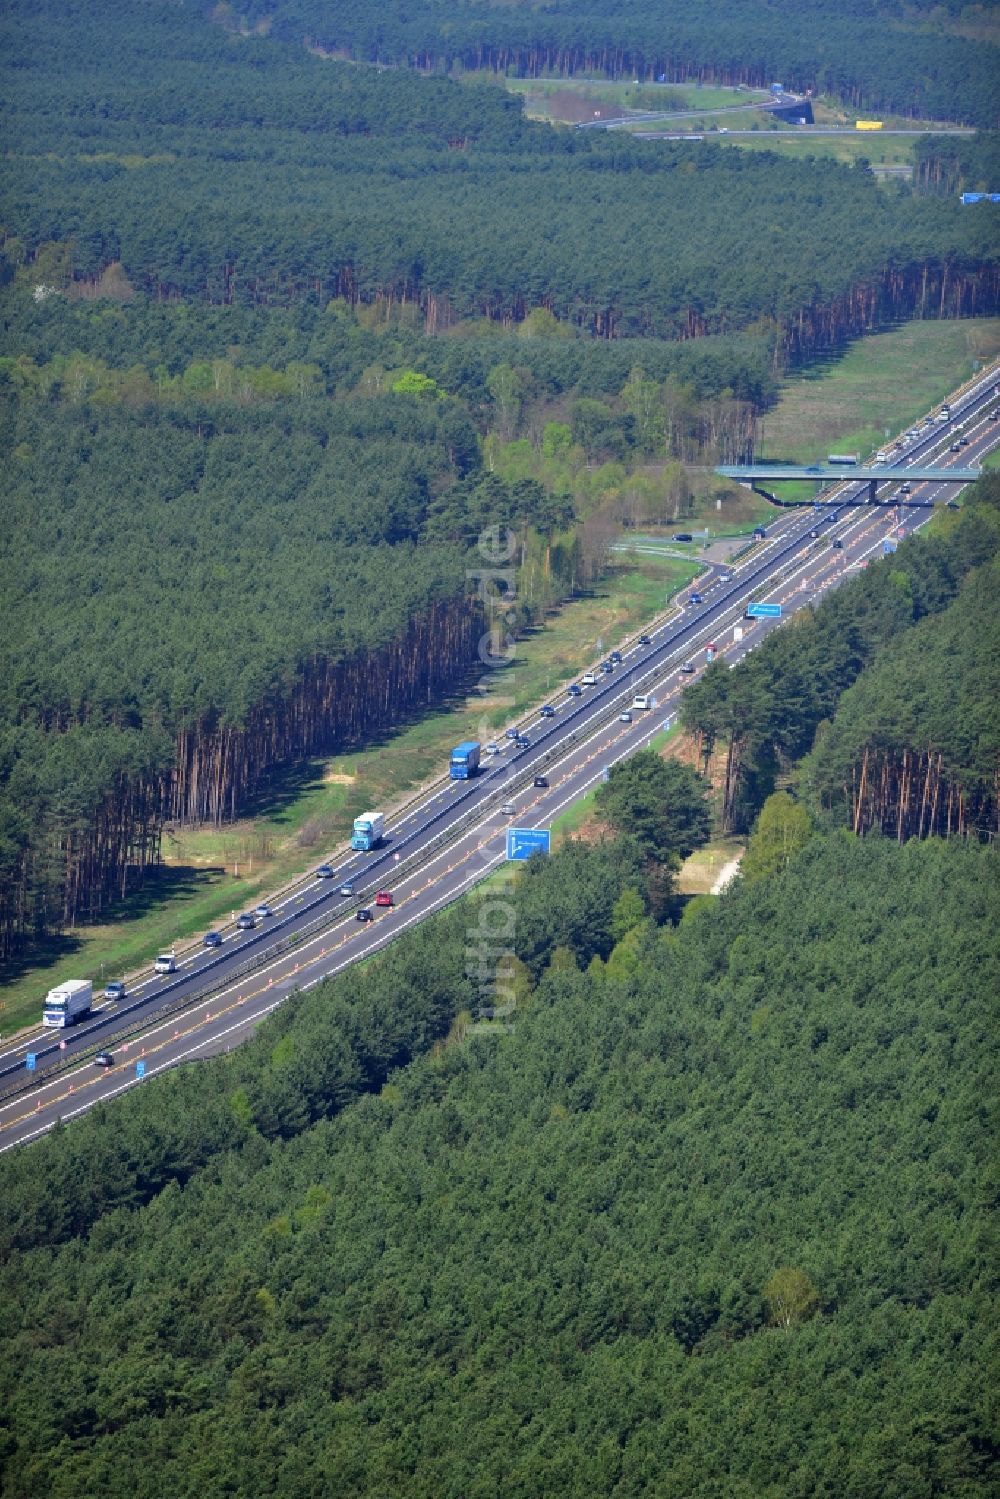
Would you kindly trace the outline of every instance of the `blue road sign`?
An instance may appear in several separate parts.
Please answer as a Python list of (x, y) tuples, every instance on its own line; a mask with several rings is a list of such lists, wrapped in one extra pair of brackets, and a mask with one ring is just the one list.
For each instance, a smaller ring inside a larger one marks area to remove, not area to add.
[(887, 555), (895, 552), (897, 548), (897, 544), (895, 540), (891, 538), (885, 538), (882, 543), (883, 553)]
[(136, 1075), (137, 1079), (143, 1078), (145, 1074), (146, 1065), (143, 1060), (138, 1060), (136, 1063)]
[(760, 602), (752, 602), (748, 605), (747, 612), (748, 617), (760, 618), (780, 617), (782, 613), (782, 605)]
[(28, 1052), (26, 1056), (26, 1069), (30, 1071), (36, 1070), (36, 1054)]
[(550, 832), (546, 829), (508, 828), (507, 833), (507, 860), (527, 860), (535, 852), (550, 853)]

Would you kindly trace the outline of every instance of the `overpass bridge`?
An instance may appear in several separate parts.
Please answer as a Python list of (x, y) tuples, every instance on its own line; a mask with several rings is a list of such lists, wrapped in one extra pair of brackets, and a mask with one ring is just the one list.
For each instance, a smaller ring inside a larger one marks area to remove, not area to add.
[[(758, 464), (716, 466), (715, 472), (725, 478), (749, 484), (751, 488), (776, 504), (783, 505), (807, 504), (811, 501), (781, 501), (760, 486), (765, 482), (812, 481), (821, 486), (833, 483), (867, 483), (868, 499), (860, 498), (855, 503), (876, 504), (878, 484), (924, 483), (964, 485), (974, 481), (980, 476), (980, 469), (974, 468), (914, 464), (905, 467), (880, 465), (821, 464), (804, 466), (785, 463), (756, 463)], [(931, 501), (911, 501), (908, 503), (931, 505)]]

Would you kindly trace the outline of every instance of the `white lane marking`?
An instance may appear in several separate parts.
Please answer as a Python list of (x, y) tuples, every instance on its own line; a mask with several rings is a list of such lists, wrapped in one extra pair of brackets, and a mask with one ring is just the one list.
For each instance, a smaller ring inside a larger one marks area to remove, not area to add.
[[(388, 932), (363, 952), (345, 954), (342, 962), (332, 970), (307, 984), (294, 986), (304, 991), (313, 987), (324, 978), (340, 972), (361, 958), (383, 949), (400, 933), (438, 908), (441, 904), (454, 899), (469, 885), (485, 878), (490, 868), (504, 858), (505, 854), (501, 852), (490, 859), (481, 870), (476, 871), (452, 890), (446, 892), (428, 907), (419, 909)], [(608, 756), (597, 775), (588, 778), (571, 792), (546, 815), (546, 819), (550, 824), (565, 807), (578, 799), (602, 777), (606, 765), (615, 764), (632, 753), (637, 744), (653, 738), (663, 729), (658, 720), (635, 737), (629, 733), (620, 736), (629, 742), (617, 753), (611, 753), (611, 745), (608, 749)], [(216, 1042), (232, 1032), (256, 1023), (286, 1000), (288, 995), (284, 994), (264, 1008), (244, 1016), (241, 1020), (225, 1031), (206, 1038), (182, 1054), (151, 1069), (147, 1076), (151, 1076)], [(881, 529), (881, 519), (879, 511), (873, 511), (872, 507), (860, 507), (857, 516), (849, 519), (847, 526), (841, 534), (845, 536), (852, 527), (861, 532), (870, 528)], [(72, 1118), (100, 1102), (116, 1096), (127, 1088), (135, 1085), (140, 1079), (132, 1079), (121, 1087), (102, 1094), (62, 1118)], [(466, 841), (482, 831), (494, 814), (490, 813), (485, 819), (466, 831), (461, 840)], [(781, 581), (786, 584), (806, 570), (809, 561), (814, 559), (806, 548), (806, 560), (786, 578)], [(48, 1125), (31, 1134), (23, 1137), (7, 1146), (0, 1147), (0, 1151), (11, 1148), (16, 1144), (24, 1143), (53, 1127)], [(46, 1088), (61, 1085), (65, 1075), (42, 1086), (36, 1097), (40, 1098)], [(168, 1026), (170, 1021), (144, 1034), (143, 1039), (149, 1040)], [(740, 653), (731, 653), (731, 659), (738, 660), (749, 654), (755, 647), (751, 644)], [(552, 769), (557, 769), (562, 766), (572, 750), (585, 746), (571, 746)], [(241, 985), (237, 983), (213, 998), (217, 1001), (223, 999)], [(910, 535), (925, 524), (932, 512), (920, 518), (911, 529)], [(593, 744), (611, 725), (606, 725), (583, 744)], [(863, 560), (881, 544), (881, 534), (876, 542), (861, 555)], [(707, 633), (718, 633), (717, 626), (722, 623), (718, 621), (713, 625), (708, 625), (699, 638)], [(257, 977), (263, 976), (271, 968), (280, 966), (282, 960), (278, 959), (263, 969)], [(318, 941), (333, 934), (334, 928), (329, 928), (312, 940)], [(424, 868), (429, 868), (442, 857), (445, 851), (440, 851)], [(479, 850), (471, 848), (464, 857), (469, 858)], [(677, 687), (668, 690), (668, 698), (676, 695)], [(666, 687), (666, 680), (661, 680), (661, 686)], [(13, 1101), (3, 1107), (13, 1107)], [(316, 958), (313, 962), (323, 961)], [(594, 751), (596, 757), (599, 748)], [(777, 587), (770, 592), (777, 592)]]

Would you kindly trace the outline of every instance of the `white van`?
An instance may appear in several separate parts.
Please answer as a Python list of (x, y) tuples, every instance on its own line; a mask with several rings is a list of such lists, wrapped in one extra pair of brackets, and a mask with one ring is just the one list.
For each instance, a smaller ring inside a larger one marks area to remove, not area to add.
[(592, 671), (588, 671), (582, 676), (581, 681), (584, 686), (593, 686), (597, 684), (597, 675)]
[(653, 699), (651, 695), (645, 694), (638, 694), (633, 698), (632, 707), (635, 710), (647, 710), (653, 708)]
[(154, 963), (154, 973), (164, 975), (176, 972), (177, 966), (176, 955), (172, 952), (158, 955)]

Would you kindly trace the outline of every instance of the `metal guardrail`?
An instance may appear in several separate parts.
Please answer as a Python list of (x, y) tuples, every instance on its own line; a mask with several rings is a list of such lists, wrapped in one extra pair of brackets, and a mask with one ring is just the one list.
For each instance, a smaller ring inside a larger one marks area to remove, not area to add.
[[(116, 1034), (116, 1043), (126, 1042), (143, 1033), (150, 1022), (160, 1023), (206, 1002), (222, 991), (262, 970), (281, 957), (313, 939), (342, 920), (343, 916), (361, 904), (361, 895), (354, 903), (332, 909), (229, 972), (220, 981), (158, 1009), (135, 1027)], [(491, 789), (468, 813), (446, 829), (393, 871), (395, 878), (407, 878), (421, 864), (434, 857), (450, 842), (457, 842), (495, 801), (504, 800), (524, 789), (536, 771), (526, 770), (523, 776)], [(47, 1068), (42, 1074), (26, 1074), (23, 1064), (19, 1063), (0, 1071), (0, 1077), (20, 1076), (22, 1082), (0, 1090), (0, 1098), (13, 1098), (30, 1091), (77, 1067), (101, 1048), (96, 1045), (75, 1050), (72, 1056)], [(625, 692), (633, 694), (661, 673), (672, 655), (686, 653), (679, 641), (665, 656), (632, 681)], [(393, 810), (396, 820), (410, 808), (421, 804), (436, 786), (453, 784), (447, 777), (441, 776), (423, 786)], [(102, 1016), (87, 1028), (86, 1035), (109, 1026), (131, 1011), (148, 1008), (151, 999), (146, 998)], [(620, 698), (611, 697), (607, 712), (596, 715), (588, 721), (587, 729), (596, 732), (609, 727), (621, 710)], [(723, 606), (734, 603), (743, 590), (752, 595), (759, 577), (759, 572), (739, 582), (725, 598), (718, 601)], [(968, 382), (963, 391), (975, 390), (1000, 374), (1000, 363)], [(657, 628), (683, 612), (673, 605), (656, 618), (650, 628)], [(300, 876), (277, 892), (281, 896), (311, 887)], [(754, 541), (730, 560), (735, 561), (754, 552), (758, 544)], [(797, 537), (783, 550), (782, 557), (794, 551), (803, 538)], [(780, 581), (788, 577), (787, 571), (774, 572), (767, 581)], [(454, 808), (453, 801), (430, 819), (431, 823)], [(228, 954), (220, 954), (207, 969), (228, 961)], [(533, 708), (518, 721), (524, 724), (538, 712)], [(49, 1055), (57, 1049), (57, 1042), (42, 1050), (42, 1055)], [(261, 942), (276, 929), (272, 926), (259, 934)], [(602, 686), (605, 692), (612, 687), (615, 679), (609, 678)], [(478, 788), (474, 781), (465, 794), (465, 798)], [(703, 619), (691, 619), (692, 628), (702, 624)], [(198, 943), (192, 943), (185, 951), (198, 951)], [(843, 484), (834, 488), (850, 487), (846, 475)], [(574, 743), (577, 737), (574, 732), (567, 742)], [(182, 977), (176, 984), (188, 982)], [(637, 669), (628, 668), (629, 676)], [(962, 415), (956, 412), (953, 421)]]
[[(357, 898), (328, 911), (229, 972), (217, 982), (158, 1009), (133, 1028), (116, 1032), (116, 1043), (129, 1042), (148, 1028), (210, 1001), (214, 996), (271, 965), (274, 961), (318, 937), (362, 904), (367, 897), (362, 890)], [(393, 869), (394, 879), (405, 879), (451, 844), (459, 841), (492, 805), (525, 790), (538, 772), (533, 766), (488, 790), (466, 813)], [(589, 735), (610, 727), (622, 710), (622, 699), (632, 696), (662, 674), (674, 656), (684, 658), (692, 644), (679, 640), (665, 643), (657, 653), (660, 658), (635, 677), (636, 667), (628, 668), (629, 686), (617, 690), (623, 678), (609, 676), (600, 686), (601, 692), (609, 694), (606, 710), (589, 717), (586, 727)], [(26, 1074), (22, 1063), (0, 1071), (0, 1078), (18, 1076), (22, 1081), (0, 1090), (0, 1098), (9, 1099), (31, 1091), (84, 1063), (100, 1049), (100, 1043), (75, 1050), (73, 1055), (39, 1073)], [(741, 607), (758, 586), (760, 569), (735, 584), (728, 594), (717, 601), (724, 614), (730, 606)], [(98, 1018), (84, 1034), (105, 1029), (126, 1014), (149, 1007), (148, 998)], [(797, 551), (803, 539), (801, 535), (788, 542), (776, 560), (784, 562)], [(690, 619), (688, 629), (715, 631), (722, 620), (709, 625), (701, 615)], [(768, 575), (768, 582), (782, 582), (790, 576), (789, 568), (783, 567)], [(482, 785), (473, 780), (457, 800), (469, 799)], [(658, 618), (665, 623), (671, 615), (685, 617), (675, 604)], [(428, 821), (447, 815), (457, 805), (454, 799)], [(221, 953), (208, 967), (220, 966), (229, 956)], [(577, 712), (594, 703), (594, 696), (581, 700)], [(578, 741), (575, 730), (564, 743), (567, 748)], [(273, 926), (260, 932), (260, 942), (276, 930)], [(58, 1042), (43, 1049), (42, 1056), (56, 1051)], [(161, 992), (189, 981), (183, 977)], [(376, 879), (370, 887), (377, 890), (380, 881)], [(457, 784), (442, 778), (445, 785)]]
[[(356, 899), (330, 910), (278, 942), (269, 944), (266, 951), (231, 970), (219, 981), (152, 1011), (138, 1027), (115, 1033), (125, 1041), (148, 1027), (204, 1003), (221, 991), (267, 967), (270, 963), (321, 934), (364, 903), (364, 892), (357, 892)], [(527, 788), (537, 772), (533, 766), (488, 790), (464, 816), (450, 825), (417, 852), (393, 868), (394, 879), (406, 878), (452, 842), (457, 842), (493, 804), (505, 800)], [(0, 1098), (14, 1097), (38, 1087), (81, 1063), (100, 1049), (100, 1043), (75, 1049), (73, 1056), (26, 1077), (23, 1062), (0, 1070), (0, 1079), (14, 1077), (24, 1079), (20, 1083), (0, 1089)], [(630, 683), (626, 689), (611, 693), (606, 711), (589, 718), (586, 730), (597, 732), (612, 725), (621, 710), (621, 697), (633, 695), (646, 683), (661, 673), (673, 654), (684, 655), (686, 648), (680, 641)], [(87, 1037), (112, 1025), (133, 1011), (148, 1010), (156, 996), (149, 996), (96, 1018), (83, 1033)], [(756, 575), (737, 584), (723, 604), (733, 601), (744, 588), (752, 590)], [(465, 800), (481, 789), (481, 782), (472, 781), (457, 800)], [(675, 604), (658, 618), (658, 623), (666, 623), (671, 616), (685, 617)], [(202, 973), (229, 961), (229, 954), (221, 953), (207, 964)], [(158, 991), (161, 996), (190, 981), (185, 975)], [(47, 1057), (60, 1048), (55, 1040), (34, 1054)], [(608, 692), (622, 681), (620, 676), (601, 683), (601, 691)], [(457, 805), (454, 799), (428, 821), (447, 815)], [(274, 926), (262, 930), (256, 941), (262, 942), (276, 930)], [(581, 700), (577, 712), (594, 703), (594, 695)], [(701, 617), (690, 621), (691, 629), (703, 624)], [(576, 730), (569, 737), (567, 747), (578, 740)], [(444, 779), (445, 786), (457, 784)], [(379, 888), (377, 879), (370, 888)]]
[[(156, 1009), (149, 1019), (159, 1019), (181, 1011), (210, 998), (222, 988), (255, 971), (275, 957), (279, 957), (292, 946), (309, 939), (335, 923), (356, 906), (341, 906), (299, 929), (285, 941), (269, 945), (266, 952), (229, 973), (221, 983), (200, 989), (197, 994), (180, 1000), (175, 1004)], [(455, 784), (443, 775), (427, 783), (398, 805), (392, 814), (396, 823), (411, 808), (421, 806), (427, 797), (437, 787), (446, 788)], [(89, 1035), (110, 1025), (131, 1012), (146, 1009), (157, 996), (141, 998), (123, 1008), (119, 1007), (91, 1022), (83, 1034)], [(463, 818), (423, 847), (417, 858), (424, 859), (437, 853), (448, 839), (457, 840), (467, 829), (469, 818)], [(487, 793), (486, 808), (493, 800), (505, 799), (523, 789), (534, 772), (526, 771), (523, 780), (518, 777)], [(595, 731), (608, 727), (621, 710), (621, 701), (613, 698), (609, 702), (607, 714), (595, 715), (587, 725)], [(284, 898), (314, 888), (314, 880), (307, 876), (300, 876), (279, 889), (274, 898)], [(627, 691), (633, 695), (663, 670), (666, 661), (661, 659), (632, 680)], [(670, 607), (654, 617), (647, 628), (658, 629), (671, 621), (685, 618), (683, 609), (673, 602)], [(744, 589), (751, 595), (760, 576), (759, 571), (736, 584), (726, 599), (719, 599), (719, 603), (733, 602)], [(196, 939), (186, 944), (175, 944), (172, 950), (183, 956), (201, 951), (201, 945)], [(217, 957), (209, 961), (202, 970), (203, 974), (229, 961), (228, 953), (220, 952)], [(755, 539), (745, 549), (734, 555), (733, 561), (751, 556), (760, 543)], [(21, 1074), (24, 1066), (19, 1063), (0, 1070), (0, 1078)], [(412, 861), (408, 860), (394, 869), (394, 877), (404, 877), (412, 871)], [(169, 993), (172, 988), (188, 982), (188, 976), (184, 976), (157, 991), (160, 996)], [(539, 712), (536, 706), (521, 716), (516, 723), (523, 727)], [(277, 929), (272, 925), (264, 929), (249, 945), (264, 941)], [(454, 808), (457, 802), (453, 801), (431, 817), (425, 827)], [(47, 1068), (34, 1084), (58, 1074), (59, 1066)], [(610, 690), (616, 679), (610, 677), (599, 685), (599, 694)], [(51, 1055), (59, 1044), (54, 1042), (34, 1054), (44, 1056)], [(72, 1060), (67, 1059), (67, 1066), (74, 1065), (87, 1050), (76, 1050)], [(473, 794), (480, 783), (472, 782), (459, 801)], [(350, 851), (348, 844), (328, 858), (339, 859)], [(782, 556), (794, 550), (801, 538), (797, 538), (784, 549)], [(577, 712), (595, 701), (592, 694), (587, 700), (581, 700)], [(786, 575), (778, 572), (770, 576), (779, 581)], [(485, 809), (481, 800), (472, 816)], [(701, 618), (690, 620), (692, 628), (701, 623)], [(686, 649), (678, 642), (679, 654), (683, 655)], [(145, 978), (145, 969), (135, 976)], [(629, 676), (635, 671), (635, 667), (627, 669)], [(0, 1089), (0, 1097), (7, 1095)], [(575, 742), (575, 733), (569, 742)]]
[[(149, 1018), (159, 1020), (203, 1002), (224, 987), (256, 971), (295, 946), (333, 925), (348, 911), (355, 908), (359, 901), (353, 906), (341, 906), (299, 929), (287, 939), (269, 945), (266, 952), (229, 972), (221, 983), (199, 990), (197, 994), (179, 1000), (176, 1004), (159, 1008)], [(526, 771), (523, 779), (517, 778), (488, 792), (485, 805), (479, 800), (476, 808), (422, 848), (419, 854), (399, 865), (394, 871), (394, 876), (404, 878), (413, 871), (414, 861), (433, 857), (449, 840), (458, 841), (470, 824), (494, 800), (505, 799), (523, 789), (534, 772)], [(454, 784), (443, 775), (427, 783), (393, 809), (394, 820), (398, 821), (410, 808), (419, 807), (436, 787), (447, 787)], [(101, 1016), (86, 1029), (88, 1035), (113, 1023), (132, 1010), (146, 1009), (152, 996), (137, 1001), (123, 1009), (119, 1007), (105, 1016)], [(659, 674), (673, 653), (671, 649), (666, 658), (650, 665), (648, 670), (633, 679), (627, 691), (633, 694)], [(595, 731), (608, 727), (621, 710), (620, 700), (611, 699), (608, 705), (608, 714), (595, 715), (587, 726)], [(753, 593), (760, 575), (759, 571), (737, 584), (720, 604), (733, 603), (745, 589), (748, 596)], [(300, 876), (279, 889), (276, 896), (280, 898), (313, 888), (313, 883), (309, 878)], [(675, 603), (651, 621), (649, 628), (657, 629), (674, 618), (684, 618), (683, 612)], [(991, 370), (980, 374), (968, 383), (964, 390), (972, 390), (989, 383), (992, 377), (1000, 372), (1000, 363)], [(734, 554), (732, 562), (750, 557), (760, 544), (755, 539), (745, 548)], [(59, 1074), (61, 1067), (47, 1068), (44, 1074), (28, 1086), (36, 1086), (43, 1080)], [(0, 1078), (18, 1074), (23, 1071), (22, 1063), (0, 1070)], [(202, 973), (228, 961), (228, 954), (220, 953), (218, 957), (207, 964)], [(174, 947), (184, 953), (200, 951), (200, 943), (193, 941), (188, 945)], [(536, 707), (521, 716), (517, 723), (523, 726), (538, 713)], [(454, 800), (431, 817), (429, 823), (453, 809), (456, 804)], [(802, 538), (797, 538), (785, 547), (782, 557), (795, 550)], [(75, 1052), (65, 1065), (76, 1065), (81, 1055), (87, 1055), (85, 1050)], [(276, 930), (273, 926), (262, 930), (256, 941), (263, 941)], [(610, 677), (601, 686), (601, 691), (608, 692), (616, 679)], [(473, 781), (459, 801), (474, 793), (478, 783)], [(788, 574), (777, 571), (767, 581), (782, 581)], [(41, 1055), (48, 1055), (56, 1050), (56, 1042), (42, 1049)], [(850, 488), (850, 478), (845, 474), (844, 481), (833, 490)], [(349, 844), (329, 858), (339, 859), (349, 851)], [(588, 700), (581, 700), (578, 711), (595, 700), (592, 695)], [(693, 628), (702, 622), (700, 618), (690, 620)], [(169, 992), (172, 984), (159, 991), (161, 995)], [(176, 980), (177, 985), (187, 982), (187, 977)], [(628, 669), (629, 676), (635, 671), (634, 667)], [(849, 503), (831, 500), (827, 503)], [(569, 742), (575, 742), (575, 733)]]
[[(423, 804), (435, 790), (444, 789), (453, 784), (445, 772), (425, 783), (387, 811), (386, 816), (397, 823)], [(276, 903), (310, 890), (314, 883), (314, 876), (305, 874), (296, 876), (269, 894), (269, 900)], [(164, 944), (161, 950), (172, 952), (181, 960), (204, 951), (202, 937), (181, 938)], [(349, 841), (318, 855), (318, 862), (339, 862), (352, 852)], [(123, 974), (127, 992), (133, 987), (148, 980), (150, 963), (146, 962), (143, 967)], [(654, 617), (647, 628), (658, 629), (679, 612), (676, 604)], [(512, 725), (520, 729), (538, 715), (538, 707), (526, 710)], [(227, 960), (228, 955), (222, 952), (216, 960), (205, 965), (204, 971)], [(107, 1019), (116, 1018), (130, 1011), (119, 1007)], [(136, 1001), (136, 1007), (147, 1005), (155, 995)], [(99, 1017), (88, 1029), (104, 1024), (104, 1017)], [(13, 1069), (0, 1069), (0, 1078), (7, 1076)], [(49, 1054), (55, 1047), (44, 1047), (42, 1054)], [(168, 986), (157, 993), (170, 992)], [(222, 922), (222, 929), (233, 923)], [(261, 939), (267, 934), (262, 931)], [(273, 925), (267, 930), (274, 931)]]

